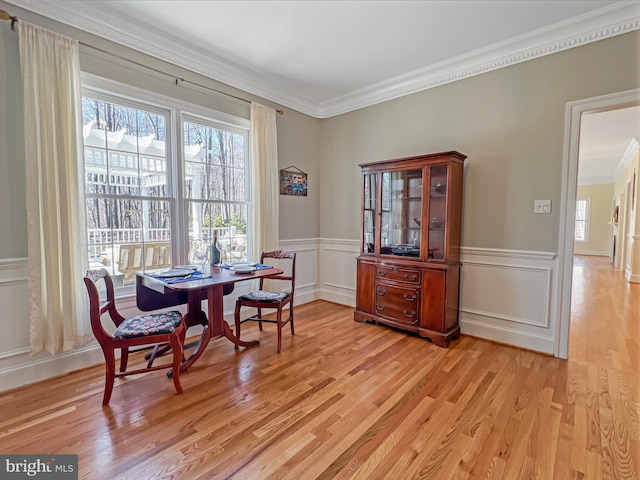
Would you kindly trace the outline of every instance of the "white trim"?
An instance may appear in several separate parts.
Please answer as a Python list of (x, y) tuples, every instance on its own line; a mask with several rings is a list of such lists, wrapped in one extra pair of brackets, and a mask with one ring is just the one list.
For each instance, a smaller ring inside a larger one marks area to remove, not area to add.
[(29, 354), (30, 352), (30, 348), (20, 348), (18, 349), (1, 352), (0, 353), (0, 360), (14, 357), (22, 355)]
[(27, 284), (27, 258), (9, 258), (5, 259), (0, 259), (0, 287)]
[(640, 105), (640, 88), (566, 103), (565, 118), (562, 177), (562, 186), (560, 207), (559, 251), (559, 264), (558, 273), (560, 280), (559, 296), (557, 304), (557, 331), (555, 336), (554, 355), (561, 358), (568, 358), (569, 331), (570, 325), (572, 277), (574, 246), (573, 235), (575, 216), (575, 202), (577, 194), (577, 181), (580, 123), (581, 115), (586, 112), (613, 109), (621, 106)]
[(512, 258), (549, 261), (553, 260), (556, 256), (556, 252), (529, 251), (488, 248), (462, 247), (460, 252), (465, 256), (490, 256)]
[(574, 255), (596, 256), (610, 257), (609, 256), (609, 252), (605, 251), (599, 251), (579, 250), (575, 250), (574, 248)]
[(463, 334), (486, 339), (503, 344), (510, 345), (547, 354), (553, 354), (553, 339), (536, 333), (525, 332), (512, 328), (494, 325), (478, 324), (472, 320), (460, 317), (460, 326)]
[[(530, 325), (539, 326), (547, 326), (530, 321), (525, 318), (521, 317), (516, 317), (493, 312), (462, 307), (458, 310), (462, 313), (466, 313), (485, 317), (494, 318), (514, 323), (526, 324)], [(544, 320), (548, 323), (548, 317)]]
[(33, 383), (51, 378), (80, 369), (104, 362), (103, 353), (98, 345), (94, 344), (82, 348), (53, 356), (47, 355), (40, 358), (29, 357), (29, 349), (25, 349), (25, 354), (17, 351), (5, 352), (4, 355), (14, 353), (13, 358), (19, 360), (21, 356), (26, 357), (23, 363), (0, 369), (0, 391), (9, 390)]
[(535, 271), (539, 271), (544, 273), (544, 298), (539, 299), (543, 304), (544, 316), (540, 322), (535, 321), (524, 317), (520, 317), (470, 308), (460, 307), (459, 311), (505, 320), (512, 322), (536, 326), (536, 327), (549, 328), (550, 322), (551, 284), (551, 277), (552, 269), (547, 267), (536, 267), (527, 265), (509, 264), (491, 263), (480, 261), (475, 261), (465, 260), (463, 266), (470, 265), (478, 265), (487, 268), (492, 268), (508, 270)]
[(10, 258), (0, 259), (0, 270), (7, 270), (20, 269), (27, 268), (27, 264), (28, 260), (27, 257), (21, 257), (17, 258)]
[[(618, 164), (615, 170), (614, 174), (614, 178), (618, 178), (626, 168), (630, 161), (633, 159), (640, 148), (640, 144), (637, 138), (632, 138), (628, 146)], [(610, 181), (605, 183), (612, 183)]]
[(625, 270), (625, 276), (626, 280), (630, 283), (640, 283), (640, 274), (633, 274), (632, 275), (631, 270), (628, 266)]
[(413, 71), (323, 102), (319, 102), (296, 93), (279, 79), (260, 74), (184, 43), (171, 36), (163, 36), (158, 32), (125, 18), (116, 18), (104, 10), (98, 17), (90, 2), (52, 2), (44, 0), (5, 0), (9, 3), (136, 50), (317, 118), (326, 118), (484, 73), (640, 29), (637, 2), (616, 2), (605, 7), (466, 54)]

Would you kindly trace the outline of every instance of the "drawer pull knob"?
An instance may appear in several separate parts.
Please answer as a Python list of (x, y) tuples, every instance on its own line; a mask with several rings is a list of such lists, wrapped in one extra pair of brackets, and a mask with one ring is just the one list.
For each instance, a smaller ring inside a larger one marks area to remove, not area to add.
[(386, 276), (386, 272), (382, 271), (378, 271), (377, 274), (377, 275), (381, 277), (385, 277)]
[(376, 306), (376, 310), (379, 311), (384, 311), (385, 309), (385, 307), (383, 306), (381, 306), (377, 304)]
[(416, 274), (407, 274), (409, 273), (405, 274), (405, 279), (410, 281), (414, 281), (418, 278)]
[(410, 295), (405, 293), (404, 296), (403, 294), (405, 300), (412, 302), (416, 300), (417, 296), (414, 294)]
[(382, 288), (378, 288), (376, 292), (379, 295), (384, 296), (386, 293), (386, 289)]
[(392, 266), (392, 271), (397, 273), (399, 270), (398, 268), (394, 266), (393, 268)]
[(415, 317), (416, 313), (415, 311), (410, 312), (410, 313), (405, 310), (403, 310), (403, 314), (407, 317), (411, 318)]

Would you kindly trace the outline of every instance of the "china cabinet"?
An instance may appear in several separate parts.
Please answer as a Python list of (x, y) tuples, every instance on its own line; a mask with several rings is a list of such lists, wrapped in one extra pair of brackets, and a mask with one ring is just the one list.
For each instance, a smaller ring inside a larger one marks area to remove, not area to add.
[(357, 258), (357, 283), (355, 320), (359, 322), (371, 321), (414, 332), (431, 339), (437, 345), (447, 347), (451, 340), (459, 337), (458, 312), (460, 268), (460, 248), (464, 155), (453, 151), (359, 165), (362, 170), (362, 229), (360, 254)]

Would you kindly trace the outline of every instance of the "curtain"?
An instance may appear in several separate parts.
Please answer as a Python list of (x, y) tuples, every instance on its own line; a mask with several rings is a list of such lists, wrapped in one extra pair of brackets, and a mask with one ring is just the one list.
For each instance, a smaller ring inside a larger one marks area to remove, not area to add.
[(44, 350), (53, 355), (61, 351), (68, 351), (92, 339), (88, 319), (88, 300), (82, 278), (87, 264), (87, 243), (85, 231), (83, 171), (79, 163), (81, 156), (80, 73), (78, 42), (24, 21), (18, 23), (20, 56), (24, 93), (24, 121), (28, 239), (28, 288), (31, 355)]
[(251, 219), (253, 227), (252, 231), (251, 258), (259, 261), (261, 251), (269, 251), (278, 249), (279, 243), (279, 176), (277, 150), (276, 110), (257, 103), (251, 103), (251, 158), (252, 164), (250, 185), (252, 194), (251, 205), (252, 212)]

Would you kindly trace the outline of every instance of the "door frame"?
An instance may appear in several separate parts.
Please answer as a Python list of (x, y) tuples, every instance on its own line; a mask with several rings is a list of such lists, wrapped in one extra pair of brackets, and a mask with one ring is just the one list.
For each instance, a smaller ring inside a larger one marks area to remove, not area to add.
[(579, 148), (580, 121), (583, 114), (601, 112), (633, 106), (640, 105), (640, 88), (569, 102), (565, 108), (565, 130), (563, 152), (562, 185), (560, 211), (558, 274), (560, 281), (559, 298), (556, 316), (558, 320), (554, 340), (554, 356), (564, 359), (568, 358), (569, 337), (573, 270), (575, 207), (576, 202)]

